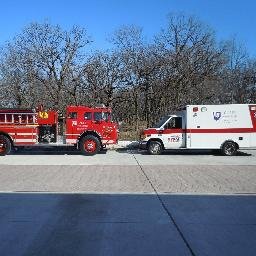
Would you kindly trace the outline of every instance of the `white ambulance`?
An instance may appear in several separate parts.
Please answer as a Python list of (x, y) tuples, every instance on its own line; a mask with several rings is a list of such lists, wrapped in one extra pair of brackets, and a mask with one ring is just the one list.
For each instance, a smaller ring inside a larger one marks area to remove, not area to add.
[(228, 105), (188, 105), (181, 111), (174, 114), (163, 117), (155, 126), (144, 130), (141, 135), (140, 148), (143, 149), (147, 149), (149, 153), (155, 155), (160, 154), (165, 149), (219, 149), (223, 155), (231, 156), (236, 154), (238, 149), (245, 148), (256, 147), (256, 104), (230, 104)]

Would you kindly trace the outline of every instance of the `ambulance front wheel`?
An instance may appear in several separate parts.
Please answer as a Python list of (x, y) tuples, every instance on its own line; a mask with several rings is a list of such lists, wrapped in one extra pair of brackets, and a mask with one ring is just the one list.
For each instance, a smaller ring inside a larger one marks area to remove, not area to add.
[(9, 154), (11, 150), (11, 143), (9, 139), (9, 138), (4, 135), (0, 135), (0, 156), (3, 156)]
[(162, 146), (161, 142), (157, 141), (150, 141), (148, 145), (148, 153), (152, 155), (157, 155), (161, 154), (163, 150), (163, 146)]
[(237, 144), (232, 141), (228, 141), (224, 143), (221, 149), (221, 153), (226, 156), (233, 156), (237, 154), (238, 147)]

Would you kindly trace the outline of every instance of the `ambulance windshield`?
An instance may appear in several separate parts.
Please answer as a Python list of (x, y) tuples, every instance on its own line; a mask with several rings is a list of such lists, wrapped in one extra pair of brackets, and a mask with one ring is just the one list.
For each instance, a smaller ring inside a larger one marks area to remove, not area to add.
[(162, 117), (160, 121), (153, 126), (152, 128), (160, 128), (162, 126), (164, 126), (162, 125), (166, 123), (165, 122), (171, 117), (169, 116), (165, 116), (163, 117)]

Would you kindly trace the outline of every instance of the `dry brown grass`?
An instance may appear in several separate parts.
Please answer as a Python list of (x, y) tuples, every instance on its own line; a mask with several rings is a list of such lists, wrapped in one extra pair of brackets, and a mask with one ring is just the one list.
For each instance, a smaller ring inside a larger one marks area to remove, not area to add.
[(139, 140), (139, 133), (135, 131), (120, 131), (119, 134), (119, 140), (129, 140), (134, 141), (135, 139), (135, 141)]
[(124, 124), (122, 124), (119, 130), (119, 140), (129, 140), (136, 141), (140, 139), (140, 135), (143, 129), (147, 128), (146, 127), (145, 123), (140, 123), (138, 127), (138, 131), (137, 129), (134, 125)]

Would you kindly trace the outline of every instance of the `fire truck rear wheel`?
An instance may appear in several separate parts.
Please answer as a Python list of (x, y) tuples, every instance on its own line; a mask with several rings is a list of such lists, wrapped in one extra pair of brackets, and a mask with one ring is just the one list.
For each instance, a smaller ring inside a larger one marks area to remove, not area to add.
[(3, 156), (9, 154), (11, 150), (11, 143), (8, 137), (4, 136), (5, 135), (0, 135), (0, 156)]
[(82, 153), (82, 154), (87, 155), (93, 155), (97, 154), (100, 150), (101, 146), (100, 142), (98, 138), (92, 135), (88, 135), (84, 137), (83, 137), (80, 142), (80, 149)]
[(161, 154), (163, 150), (163, 146), (162, 146), (161, 142), (157, 141), (150, 141), (148, 145), (148, 153), (152, 155), (157, 155)]
[(237, 150), (238, 150), (237, 144), (231, 141), (228, 141), (224, 143), (221, 149), (222, 154), (226, 156), (233, 156), (237, 154)]

